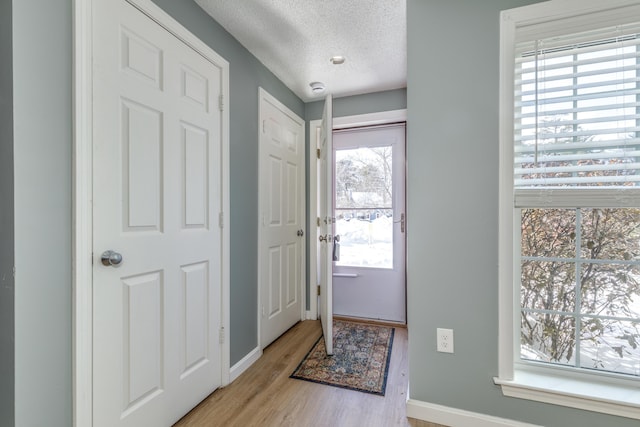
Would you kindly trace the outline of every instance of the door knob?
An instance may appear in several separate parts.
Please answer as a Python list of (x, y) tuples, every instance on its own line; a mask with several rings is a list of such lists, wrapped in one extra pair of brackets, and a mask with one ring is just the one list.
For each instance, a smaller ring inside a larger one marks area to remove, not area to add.
[(101, 256), (101, 261), (103, 265), (107, 266), (112, 266), (117, 267), (122, 263), (123, 259), (121, 254), (117, 252), (110, 250), (106, 250), (108, 251), (103, 252)]
[(394, 223), (400, 223), (401, 225), (401, 232), (404, 233), (405, 231), (405, 215), (403, 212), (399, 221), (394, 221)]
[(301, 229), (297, 231), (297, 236), (302, 237), (304, 235), (304, 231)]

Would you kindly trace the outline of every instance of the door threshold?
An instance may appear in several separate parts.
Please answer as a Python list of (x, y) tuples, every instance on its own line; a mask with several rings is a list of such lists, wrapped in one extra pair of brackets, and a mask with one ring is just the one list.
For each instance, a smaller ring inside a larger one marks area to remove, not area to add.
[(333, 319), (360, 323), (377, 325), (394, 327), (407, 328), (406, 322), (398, 322), (386, 320), (369, 318), (351, 316), (339, 315), (334, 314)]

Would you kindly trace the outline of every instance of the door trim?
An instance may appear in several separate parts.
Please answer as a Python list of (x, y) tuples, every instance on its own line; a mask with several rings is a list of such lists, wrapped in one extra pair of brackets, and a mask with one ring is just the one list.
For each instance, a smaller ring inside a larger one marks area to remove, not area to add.
[[(308, 215), (310, 224), (308, 233), (309, 239), (309, 279), (310, 277), (309, 289), (312, 290), (314, 286), (318, 286), (317, 280), (318, 268), (317, 261), (318, 253), (316, 241), (318, 243), (318, 227), (314, 226), (315, 220), (318, 216), (318, 190), (317, 173), (318, 169), (317, 164), (316, 150), (319, 142), (319, 129), (321, 125), (321, 120), (313, 120), (309, 122), (309, 144), (310, 148), (308, 157), (309, 165), (309, 176), (310, 178), (309, 189), (310, 206)], [(366, 114), (337, 117), (333, 117), (333, 130), (354, 127), (369, 126), (387, 124), (407, 121), (407, 109), (400, 109)], [(314, 293), (310, 291), (310, 305), (307, 315), (307, 319), (318, 319), (318, 310), (317, 297), (314, 297)]]
[[(92, 2), (109, 0), (74, 0), (72, 8), (73, 16), (73, 163), (72, 182), (73, 193), (72, 206), (72, 276), (73, 314), (72, 320), (73, 426), (92, 426), (93, 422), (92, 378), (93, 304), (92, 203), (92, 192), (93, 180), (92, 157), (93, 100), (92, 93), (93, 72), (92, 67)], [(150, 0), (126, 0), (209, 61), (222, 68), (222, 88), (223, 99), (226, 104), (223, 110), (221, 143), (222, 153), (222, 237), (221, 260), (222, 271), (221, 284), (221, 326), (224, 332), (221, 348), (221, 386), (228, 385), (230, 376), (230, 341), (229, 337), (230, 309), (230, 270), (229, 183), (229, 110), (228, 106), (229, 92), (229, 63)]]
[[(258, 131), (259, 135), (258, 154), (258, 177), (261, 179), (263, 161), (262, 140), (262, 129), (264, 117), (263, 106), (263, 100), (277, 107), (279, 111), (283, 112), (301, 125), (303, 138), (304, 138), (306, 125), (305, 121), (292, 111), (285, 105), (263, 88), (259, 86), (259, 106)], [(257, 290), (258, 295), (257, 314), (257, 348), (262, 355), (262, 309), (262, 286), (264, 278), (261, 277), (261, 268), (264, 261), (264, 255), (261, 251), (263, 236), (262, 200), (263, 195), (259, 184), (258, 193), (258, 204), (259, 208), (258, 219), (258, 233), (257, 246), (258, 260), (257, 267), (258, 271)], [(301, 247), (302, 248), (301, 261), (301, 279), (299, 284), (301, 293), (301, 307), (300, 320), (306, 319), (306, 268), (305, 270), (306, 250), (304, 242)], [(306, 177), (300, 188), (302, 192), (300, 200), (303, 233), (306, 235), (306, 210), (304, 194), (304, 190), (306, 187)], [(303, 140), (301, 145), (302, 153), (303, 178), (306, 176), (306, 167), (304, 163), (306, 156), (306, 145)]]

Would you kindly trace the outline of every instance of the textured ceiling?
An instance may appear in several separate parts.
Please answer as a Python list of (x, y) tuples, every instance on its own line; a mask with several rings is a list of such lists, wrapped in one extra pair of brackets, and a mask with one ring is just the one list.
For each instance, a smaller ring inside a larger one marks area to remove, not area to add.
[[(329, 93), (337, 97), (406, 87), (406, 0), (194, 0), (305, 102), (320, 98)], [(308, 83), (319, 81), (325, 83), (326, 91), (322, 94), (313, 94)], [(329, 59), (335, 55), (343, 55), (347, 61), (341, 65), (333, 65)]]

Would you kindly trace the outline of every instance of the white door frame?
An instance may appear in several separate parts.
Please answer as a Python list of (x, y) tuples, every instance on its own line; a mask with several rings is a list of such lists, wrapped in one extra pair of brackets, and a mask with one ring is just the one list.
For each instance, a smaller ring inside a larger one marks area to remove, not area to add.
[[(92, 187), (93, 183), (92, 156), (93, 101), (92, 94), (93, 71), (92, 66), (92, 4), (96, 1), (114, 1), (110, 0), (74, 0), (73, 5), (73, 178), (72, 274), (73, 314), (72, 326), (73, 425), (77, 427), (91, 426), (93, 422), (92, 379), (93, 304), (92, 247)], [(221, 144), (222, 148), (222, 213), (221, 217), (222, 231), (221, 265), (222, 269), (221, 292), (221, 326), (226, 331), (221, 350), (222, 386), (229, 384), (230, 360), (230, 350), (228, 332), (230, 303), (229, 294), (230, 289), (229, 230), (228, 222), (229, 212), (229, 107), (223, 109)], [(150, 0), (126, 0), (201, 55), (222, 68), (222, 88), (223, 100), (229, 100), (229, 63)]]
[[(261, 310), (262, 304), (262, 278), (260, 274), (264, 255), (261, 251), (263, 235), (262, 213), (258, 214), (258, 237), (257, 241), (258, 259), (258, 276), (257, 291), (258, 295), (257, 316), (258, 322), (257, 333), (257, 351), (261, 356), (262, 352), (262, 324), (261, 320), (262, 314)], [(276, 98), (263, 88), (259, 86), (259, 116), (258, 125), (259, 139), (262, 139), (263, 114), (262, 107), (264, 99), (297, 121), (299, 120), (302, 128), (303, 139), (305, 132), (305, 121), (283, 104)], [(300, 282), (301, 308), (300, 319), (306, 319), (306, 271), (305, 267), (306, 253), (305, 245), (303, 242), (302, 246), (301, 263), (300, 267), (302, 272)], [(301, 186), (302, 194), (300, 200), (303, 223), (301, 225), (304, 235), (306, 235), (306, 212), (304, 193), (306, 186), (306, 178)], [(262, 169), (262, 160), (263, 152), (261, 143), (259, 143), (259, 168), (258, 173), (259, 179), (261, 179)], [(304, 163), (306, 147), (303, 140), (301, 147), (302, 151), (303, 166), (303, 178), (305, 175), (305, 165)], [(262, 201), (261, 186), (259, 186), (258, 197), (259, 210), (262, 210)]]
[[(309, 169), (310, 183), (309, 188), (310, 206), (309, 210), (310, 226), (308, 233), (310, 245), (309, 246), (309, 272), (310, 282), (309, 286), (311, 298), (309, 310), (307, 313), (307, 319), (318, 319), (318, 302), (313, 291), (318, 284), (317, 282), (318, 266), (317, 261), (318, 253), (317, 249), (318, 235), (318, 228), (314, 225), (318, 216), (318, 193), (317, 195), (318, 185), (317, 177), (318, 169), (318, 160), (316, 151), (319, 141), (319, 131), (321, 124), (321, 120), (311, 120), (309, 127), (310, 144), (309, 157)], [(366, 114), (338, 117), (333, 117), (333, 129), (341, 129), (355, 127), (379, 125), (400, 122), (406, 122), (407, 116), (407, 109), (400, 109)]]

